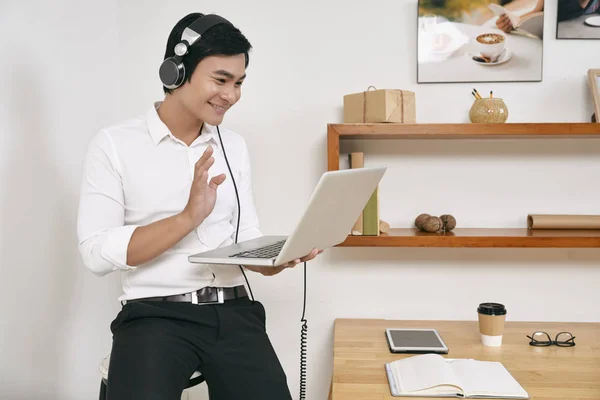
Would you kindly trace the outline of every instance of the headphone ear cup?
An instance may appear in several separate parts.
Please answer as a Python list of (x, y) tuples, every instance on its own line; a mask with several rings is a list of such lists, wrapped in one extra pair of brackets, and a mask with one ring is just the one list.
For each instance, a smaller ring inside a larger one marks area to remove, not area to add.
[(180, 57), (175, 56), (165, 59), (162, 63), (159, 69), (159, 76), (163, 85), (169, 89), (175, 89), (179, 87), (183, 83), (185, 76), (185, 67)]

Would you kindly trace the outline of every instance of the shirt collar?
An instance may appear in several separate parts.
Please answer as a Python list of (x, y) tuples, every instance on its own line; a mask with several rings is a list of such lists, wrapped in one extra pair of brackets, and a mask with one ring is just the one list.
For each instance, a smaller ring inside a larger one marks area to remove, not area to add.
[[(153, 104), (153, 105), (147, 113), (147, 124), (150, 135), (157, 146), (163, 138), (170, 136), (174, 141), (180, 141), (174, 137), (168, 128), (160, 118), (157, 111), (162, 102), (158, 101)], [(217, 133), (216, 127), (210, 125), (205, 122), (202, 127), (201, 133), (193, 142), (190, 147), (210, 141), (214, 142), (214, 144), (218, 145), (218, 140), (216, 139)]]

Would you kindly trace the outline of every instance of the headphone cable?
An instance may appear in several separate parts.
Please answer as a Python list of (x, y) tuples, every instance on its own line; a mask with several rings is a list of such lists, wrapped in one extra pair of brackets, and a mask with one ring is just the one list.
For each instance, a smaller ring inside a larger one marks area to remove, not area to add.
[[(304, 400), (306, 395), (306, 359), (307, 337), (307, 320), (305, 319), (306, 303), (306, 288), (307, 284), (306, 275), (306, 261), (302, 263), (304, 268), (303, 275), (303, 308), (301, 320), (302, 324), (301, 330), (300, 351), (300, 395), (299, 400)], [(224, 147), (219, 128), (217, 125), (217, 130), (223, 153), (233, 184), (237, 201), (238, 212), (237, 225), (235, 238), (235, 242), (237, 245), (238, 239), (241, 212), (239, 196), (231, 168)], [(246, 275), (241, 264), (239, 267), (244, 277), (253, 302), (254, 300), (253, 293)]]
[(301, 330), (300, 351), (300, 395), (299, 400), (304, 400), (306, 393), (306, 358), (307, 336), (307, 320), (305, 319), (306, 301), (306, 288), (307, 284), (306, 275), (306, 261), (302, 263), (304, 268), (303, 275), (304, 275), (303, 280), (303, 308), (301, 320), (302, 324)]
[[(232, 180), (236, 196), (238, 212), (237, 213), (237, 224), (235, 238), (235, 243), (238, 244), (238, 238), (241, 212), (239, 195), (233, 174), (228, 160), (220, 133), (219, 126), (216, 126), (221, 146), (226, 163)], [(238, 265), (244, 277), (250, 293), (252, 301), (255, 301), (252, 290), (242, 265)]]

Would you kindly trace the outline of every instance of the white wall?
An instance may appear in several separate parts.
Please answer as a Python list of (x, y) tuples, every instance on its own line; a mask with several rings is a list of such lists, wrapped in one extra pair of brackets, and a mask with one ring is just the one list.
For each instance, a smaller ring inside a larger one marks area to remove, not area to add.
[[(585, 71), (598, 67), (597, 41), (555, 41), (556, 0), (547, 0), (543, 82), (416, 85), (416, 0), (355, 2), (332, 0), (294, 2), (264, 1), (192, 2), (133, 1), (90, 4), (64, 0), (62, 4), (28, 6), (17, 2), (0, 15), (3, 36), (12, 35), (2, 51), (14, 61), (1, 63), (2, 135), (0, 182), (1, 321), (0, 330), (0, 399), (70, 399), (95, 398), (98, 388), (97, 363), (110, 348), (109, 324), (117, 312), (118, 276), (96, 278), (83, 269), (76, 248), (75, 225), (80, 165), (87, 142), (99, 127), (144, 111), (163, 96), (157, 74), (168, 32), (176, 21), (189, 12), (219, 13), (233, 21), (254, 45), (242, 100), (228, 115), (224, 124), (246, 136), (252, 156), (257, 207), (265, 233), (288, 232), (297, 220), (320, 174), (326, 169), (326, 123), (341, 121), (343, 95), (364, 90), (371, 84), (379, 88), (400, 88), (417, 92), (417, 122), (466, 122), (472, 87), (504, 97), (510, 111), (509, 122), (588, 121), (593, 111)], [(598, 249), (472, 249), (334, 248), (308, 265), (308, 399), (323, 399), (327, 394), (331, 373), (333, 321), (339, 317), (369, 317), (407, 319), (476, 319), (475, 306), (482, 301), (504, 301), (511, 320), (600, 321), (598, 283), (600, 276)], [(425, 141), (345, 142), (341, 151), (364, 150), (367, 164), (387, 164), (390, 168), (381, 185), (381, 217), (395, 226), (408, 226), (420, 212), (455, 214), (460, 226), (525, 226), (525, 215), (531, 212), (600, 213), (594, 200), (600, 193), (595, 178), (600, 174), (600, 142), (547, 140)], [(267, 306), (269, 333), (286, 371), (294, 398), (298, 398), (300, 320), (302, 309), (302, 268), (298, 267), (274, 277), (249, 276), (255, 296)], [(44, 26), (43, 41), (22, 27), (24, 22), (36, 20)], [(196, 400), (206, 398), (202, 387), (192, 394)]]
[(40, 1), (4, 2), (0, 8), (0, 29), (2, 61), (0, 65), (0, 131), (2, 139), (0, 149), (0, 396), (2, 400), (24, 399), (78, 399), (97, 398), (99, 385), (98, 362), (110, 348), (108, 323), (117, 311), (118, 275), (101, 281), (83, 268), (77, 249), (76, 222), (81, 166), (86, 146), (97, 129), (116, 117), (114, 102), (116, 97), (117, 77), (113, 59), (116, 46), (115, 2), (84, 2), (72, 0), (50, 2)]

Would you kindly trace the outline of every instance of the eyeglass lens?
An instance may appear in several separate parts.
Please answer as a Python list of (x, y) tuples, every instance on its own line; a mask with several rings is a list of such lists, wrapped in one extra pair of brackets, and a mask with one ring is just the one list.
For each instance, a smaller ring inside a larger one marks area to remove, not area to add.
[(550, 336), (545, 332), (535, 332), (532, 336), (532, 341), (536, 343), (534, 344), (541, 345), (548, 345), (552, 344)]
[(574, 339), (571, 333), (567, 332), (560, 332), (556, 337), (555, 343), (559, 346), (570, 345), (574, 344), (573, 339)]

